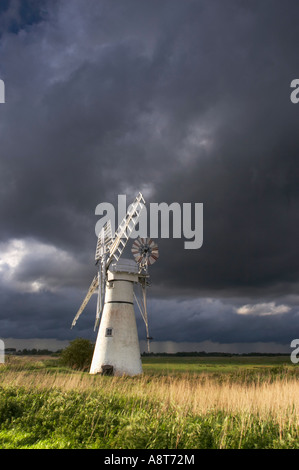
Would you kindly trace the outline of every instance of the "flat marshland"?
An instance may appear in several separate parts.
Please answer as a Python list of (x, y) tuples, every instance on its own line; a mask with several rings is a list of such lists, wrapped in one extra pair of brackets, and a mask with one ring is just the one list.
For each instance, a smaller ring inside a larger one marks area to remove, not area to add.
[(54, 448), (150, 449), (251, 448), (299, 448), (299, 370), (286, 356), (266, 357), (143, 357), (144, 375), (136, 377), (122, 377), (92, 376), (87, 373), (61, 367), (57, 359), (50, 357), (27, 357), (15, 356), (0, 366), (0, 448)]

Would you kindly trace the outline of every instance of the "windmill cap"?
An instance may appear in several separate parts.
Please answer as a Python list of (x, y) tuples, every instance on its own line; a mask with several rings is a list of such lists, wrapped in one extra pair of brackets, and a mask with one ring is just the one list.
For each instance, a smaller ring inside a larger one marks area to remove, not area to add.
[(121, 258), (120, 260), (116, 262), (111, 264), (109, 267), (109, 271), (114, 272), (123, 272), (137, 274), (138, 272), (138, 266), (135, 261), (131, 259)]

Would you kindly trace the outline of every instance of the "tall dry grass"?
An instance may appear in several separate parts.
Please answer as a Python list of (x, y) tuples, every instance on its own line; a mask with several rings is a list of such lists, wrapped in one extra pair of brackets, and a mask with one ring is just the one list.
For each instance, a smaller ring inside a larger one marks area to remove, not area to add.
[[(102, 446), (106, 448), (278, 448), (299, 448), (299, 382), (294, 378), (296, 374), (286, 368), (270, 372), (265, 370), (258, 372), (238, 371), (232, 374), (188, 373), (177, 375), (144, 375), (136, 377), (114, 377), (92, 376), (85, 372), (78, 372), (51, 366), (45, 361), (24, 362), (18, 358), (12, 359), (6, 364), (0, 366), (0, 385), (2, 389), (2, 413), (5, 421), (0, 432), (0, 447), (2, 431), (2, 445), (21, 447), (25, 445), (75, 448), (79, 446), (83, 447)], [(45, 441), (41, 441), (41, 433)]]
[(0, 386), (8, 386), (23, 387), (31, 389), (59, 389), (66, 392), (73, 390), (85, 392), (91, 392), (98, 391), (112, 396), (121, 394), (129, 398), (137, 397), (144, 406), (147, 401), (157, 401), (162, 409), (167, 410), (174, 406), (182, 416), (188, 413), (197, 414), (204, 414), (214, 411), (223, 411), (229, 413), (239, 413), (247, 415), (258, 415), (262, 420), (270, 415), (282, 425), (299, 425), (299, 382), (295, 379), (286, 375), (278, 378), (257, 376), (254, 381), (237, 381), (228, 376), (220, 381), (207, 374), (201, 374), (197, 376), (190, 374), (183, 374), (177, 377), (173, 376), (142, 376), (130, 378), (126, 377), (114, 377), (92, 376), (87, 373), (74, 372), (68, 373), (50, 371), (45, 368), (38, 370), (24, 370), (20, 368), (8, 368), (0, 374)]

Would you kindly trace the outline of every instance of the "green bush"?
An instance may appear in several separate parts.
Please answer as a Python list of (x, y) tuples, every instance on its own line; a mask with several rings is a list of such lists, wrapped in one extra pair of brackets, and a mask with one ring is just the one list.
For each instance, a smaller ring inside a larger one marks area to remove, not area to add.
[(88, 339), (78, 338), (70, 342), (70, 344), (67, 348), (62, 351), (60, 359), (60, 363), (63, 365), (68, 366), (74, 369), (83, 370), (88, 370), (90, 366), (93, 354), (94, 346)]

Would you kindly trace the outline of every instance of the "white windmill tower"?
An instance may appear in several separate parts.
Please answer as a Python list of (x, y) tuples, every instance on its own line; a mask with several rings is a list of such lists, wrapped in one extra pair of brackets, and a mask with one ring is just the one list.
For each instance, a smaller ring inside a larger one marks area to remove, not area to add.
[[(113, 236), (110, 221), (106, 223), (99, 235), (97, 245), (95, 258), (98, 271), (92, 282), (88, 292), (72, 323), (73, 327), (89, 301), (93, 293), (98, 289), (95, 329), (100, 324), (90, 370), (90, 374), (103, 373), (108, 373), (112, 375), (136, 375), (142, 373), (142, 368), (139, 343), (134, 308), (134, 295), (133, 285), (140, 283), (144, 292), (146, 288), (147, 268), (145, 273), (145, 264), (136, 264), (133, 260), (121, 258), (122, 254), (144, 206), (145, 202), (140, 192), (129, 208), (126, 215)], [(144, 295), (142, 304), (138, 303), (146, 323), (147, 338), (148, 332), (146, 305), (146, 295)]]

